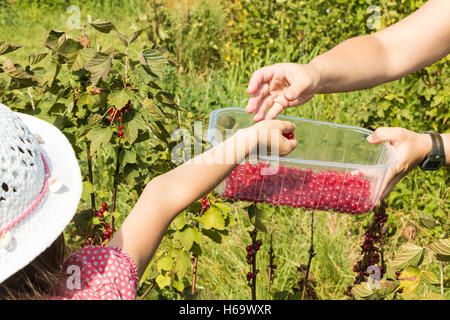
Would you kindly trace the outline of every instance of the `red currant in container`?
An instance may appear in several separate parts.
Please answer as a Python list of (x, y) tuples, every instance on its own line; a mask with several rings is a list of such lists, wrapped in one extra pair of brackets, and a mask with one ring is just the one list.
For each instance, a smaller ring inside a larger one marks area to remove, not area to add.
[[(276, 206), (289, 206), (295, 208), (305, 208), (314, 210), (331, 211), (356, 215), (367, 213), (372, 209), (380, 194), (383, 181), (389, 167), (395, 164), (390, 145), (386, 143), (377, 145), (369, 144), (366, 139), (373, 131), (358, 127), (279, 115), (278, 119), (294, 122), (296, 128), (294, 132), (282, 134), (286, 139), (297, 139), (299, 146), (287, 156), (278, 158), (258, 154), (257, 159), (239, 164), (231, 174), (216, 188), (223, 197), (237, 201), (245, 201), (266, 203)], [(210, 116), (208, 140), (214, 146), (228, 137), (231, 132), (254, 125), (250, 115), (240, 108), (226, 108), (213, 111)], [(217, 138), (218, 133), (224, 134)]]

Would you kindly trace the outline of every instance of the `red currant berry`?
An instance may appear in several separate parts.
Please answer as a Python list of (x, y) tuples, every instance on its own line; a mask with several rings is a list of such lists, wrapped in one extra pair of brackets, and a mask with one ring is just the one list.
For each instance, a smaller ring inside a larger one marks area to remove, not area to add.
[(124, 133), (123, 131), (119, 131), (118, 134), (119, 137), (123, 137)]

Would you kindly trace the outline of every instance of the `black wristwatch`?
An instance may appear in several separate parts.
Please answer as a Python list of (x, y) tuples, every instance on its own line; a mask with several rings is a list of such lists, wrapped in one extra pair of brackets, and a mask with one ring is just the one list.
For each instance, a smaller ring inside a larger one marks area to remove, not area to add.
[(422, 132), (430, 135), (432, 140), (432, 148), (431, 152), (427, 155), (421, 163), (420, 166), (421, 169), (427, 171), (435, 171), (439, 169), (445, 162), (445, 154), (443, 140), (440, 134), (434, 132), (430, 132), (424, 131), (426, 132)]

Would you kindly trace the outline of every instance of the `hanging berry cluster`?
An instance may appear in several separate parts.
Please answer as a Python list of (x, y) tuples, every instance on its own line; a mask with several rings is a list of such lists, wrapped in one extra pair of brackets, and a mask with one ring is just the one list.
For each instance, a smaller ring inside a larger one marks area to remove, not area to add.
[(109, 116), (108, 120), (112, 125), (116, 119), (118, 124), (118, 131), (117, 133), (120, 138), (123, 137), (124, 133), (124, 126), (121, 124), (123, 115), (126, 111), (131, 111), (132, 107), (131, 101), (128, 101), (126, 105), (119, 109), (114, 107), (109, 108), (108, 113), (109, 111)]
[(209, 209), (210, 207), (210, 203), (207, 199), (207, 197), (203, 197), (205, 198), (202, 198), (201, 202), (203, 211), (205, 211)]
[[(353, 272), (357, 273), (353, 285), (356, 285), (367, 280), (365, 279), (370, 276), (368, 269), (371, 266), (378, 266), (381, 278), (381, 279), (386, 272), (386, 267), (383, 255), (384, 235), (386, 228), (385, 222), (386, 224), (388, 217), (386, 213), (386, 204), (382, 203), (380, 206), (375, 208), (373, 219), (368, 226), (365, 226), (366, 231), (364, 241), (361, 247), (361, 253), (362, 257), (353, 267)], [(353, 286), (348, 286), (347, 290), (343, 293), (352, 299), (354, 298), (351, 292)], [(372, 269), (370, 272), (374, 274), (376, 270)]]
[(251, 265), (251, 271), (248, 272), (246, 278), (249, 286), (252, 290), (252, 299), (255, 300), (256, 298), (256, 277), (260, 270), (256, 268), (256, 256), (258, 251), (259, 251), (262, 244), (262, 240), (257, 238), (258, 231), (255, 227), (252, 231), (249, 231), (249, 234), (252, 240), (252, 243), (246, 247), (247, 254), (246, 257), (248, 265)]
[(275, 258), (275, 256), (273, 248), (273, 237), (271, 233), (269, 253), (269, 287), (270, 289), (270, 285), (273, 283), (274, 279), (274, 275), (276, 268), (277, 270), (277, 266), (274, 262)]
[(93, 229), (93, 234), (90, 236), (88, 236), (82, 246), (98, 245), (102, 245), (103, 243), (111, 238), (114, 232), (113, 227), (106, 220), (105, 216), (108, 211), (108, 204), (104, 201), (101, 206), (96, 215), (100, 222), (100, 229), (96, 228)]

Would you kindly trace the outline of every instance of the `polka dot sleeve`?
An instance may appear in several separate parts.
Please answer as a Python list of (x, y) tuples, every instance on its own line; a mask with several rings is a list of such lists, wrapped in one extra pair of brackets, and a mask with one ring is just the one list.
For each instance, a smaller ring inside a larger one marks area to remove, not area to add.
[(136, 299), (137, 284), (138, 286), (137, 268), (135, 264), (132, 260), (124, 251), (119, 248), (115, 247), (90, 246), (81, 249), (69, 256), (65, 261), (63, 265), (62, 271), (66, 276), (60, 288), (60, 293), (54, 298), (60, 300), (132, 300)]

